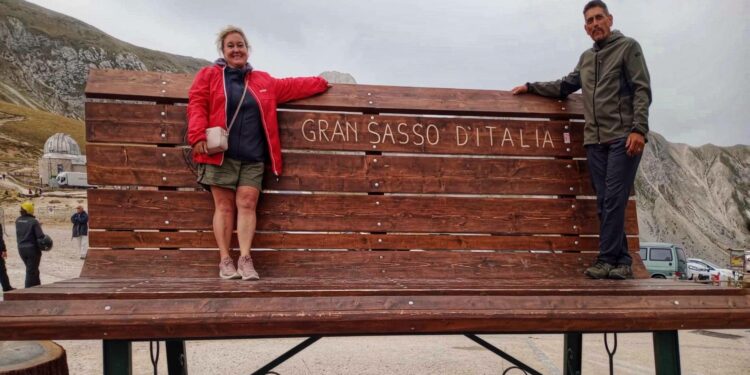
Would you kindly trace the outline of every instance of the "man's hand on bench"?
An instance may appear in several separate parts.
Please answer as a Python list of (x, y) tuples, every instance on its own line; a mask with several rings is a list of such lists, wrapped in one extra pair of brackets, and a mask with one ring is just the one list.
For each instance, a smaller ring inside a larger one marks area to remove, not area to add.
[(511, 90), (512, 94), (515, 95), (524, 94), (528, 92), (528, 88), (527, 84), (523, 84), (515, 87)]

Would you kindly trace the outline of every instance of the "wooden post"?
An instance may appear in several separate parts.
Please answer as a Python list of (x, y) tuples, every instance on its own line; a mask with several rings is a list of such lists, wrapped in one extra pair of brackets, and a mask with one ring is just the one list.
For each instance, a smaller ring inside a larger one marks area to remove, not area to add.
[(62, 347), (51, 341), (2, 341), (0, 344), (0, 374), (53, 375), (68, 375), (68, 369), (65, 350)]

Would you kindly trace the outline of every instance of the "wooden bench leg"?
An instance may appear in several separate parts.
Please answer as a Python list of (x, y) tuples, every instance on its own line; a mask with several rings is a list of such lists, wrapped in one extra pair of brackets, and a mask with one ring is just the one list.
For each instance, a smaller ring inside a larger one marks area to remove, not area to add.
[(582, 333), (578, 332), (564, 334), (564, 364), (563, 375), (581, 375), (582, 359)]
[(188, 373), (187, 360), (184, 340), (166, 340), (167, 362), (169, 375), (187, 375)]
[(653, 332), (654, 357), (655, 359), (656, 375), (677, 375), (681, 374), (679, 350), (678, 331), (662, 331), (660, 332)]
[(132, 342), (123, 340), (103, 340), (103, 373), (106, 375), (132, 375)]

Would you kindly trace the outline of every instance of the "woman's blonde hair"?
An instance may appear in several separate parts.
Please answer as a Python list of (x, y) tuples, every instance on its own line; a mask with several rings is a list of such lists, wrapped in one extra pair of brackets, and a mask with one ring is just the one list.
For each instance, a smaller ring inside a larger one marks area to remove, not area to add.
[(249, 51), (250, 50), (250, 46), (244, 33), (242, 29), (238, 27), (232, 25), (228, 25), (218, 33), (217, 37), (216, 42), (217, 49), (221, 57), (223, 54), (223, 48), (224, 40), (229, 34), (236, 33), (240, 35), (243, 39)]

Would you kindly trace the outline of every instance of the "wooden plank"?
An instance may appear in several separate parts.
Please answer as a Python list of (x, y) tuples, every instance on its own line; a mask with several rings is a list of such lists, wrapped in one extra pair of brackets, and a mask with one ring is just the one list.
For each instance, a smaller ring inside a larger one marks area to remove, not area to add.
[[(517, 116), (542, 117), (559, 117), (582, 118), (583, 108), (579, 95), (573, 95), (569, 99), (562, 101), (532, 95), (514, 96), (508, 91), (477, 90), (471, 89), (420, 88), (412, 87), (335, 84), (326, 94), (285, 104), (283, 108), (314, 110), (390, 113), (422, 113), (454, 115)], [(192, 76), (184, 74), (91, 69), (89, 74), (85, 91), (87, 98), (95, 98), (186, 102), (189, 88), (192, 83)]]
[[(263, 193), (257, 210), (259, 230), (280, 231), (340, 231), (521, 234), (597, 234), (597, 230), (586, 232), (578, 220), (587, 219), (593, 214), (579, 213), (574, 199), (538, 199), (437, 196), (385, 196), (306, 194), (275, 194)], [(206, 230), (212, 227), (213, 202), (209, 192), (192, 192), (95, 190), (89, 192), (90, 225), (92, 229), (149, 229)]]
[(49, 302), (39, 301), (8, 301), (0, 305), (0, 340), (61, 339), (125, 339), (178, 338), (267, 337), (321, 335), (392, 334), (435, 334), (537, 332), (543, 333), (616, 331), (621, 332), (677, 329), (750, 328), (750, 296), (711, 296), (668, 298), (661, 296), (566, 296), (543, 298), (536, 296), (416, 296), (311, 297), (183, 299), (167, 300), (94, 300)]
[[(264, 188), (274, 190), (365, 192), (455, 194), (576, 195), (593, 195), (586, 162), (578, 160), (525, 159), (494, 159), (439, 157), (418, 157), (383, 155), (378, 156), (285, 153), (285, 173), (277, 179), (270, 172), (266, 174)], [(88, 182), (97, 185), (139, 185), (143, 186), (200, 187), (196, 182), (197, 171), (187, 165), (189, 158), (184, 149), (167, 147), (127, 146), (88, 144), (86, 150), (88, 158)]]
[[(585, 157), (583, 145), (583, 124), (579, 122), (547, 121), (543, 120), (505, 120), (481, 118), (368, 115), (281, 111), (278, 116), (281, 141), (284, 148), (291, 149), (353, 151), (384, 151), (452, 154), (536, 156)], [(91, 103), (86, 103), (87, 142), (164, 144), (183, 145), (186, 119), (185, 106), (127, 104), (121, 103)]]
[[(596, 220), (595, 201), (566, 199), (538, 199), (435, 196), (384, 196), (296, 194), (275, 194), (263, 193), (258, 208), (258, 230), (279, 231), (347, 231), (382, 232), (471, 233), (516, 234), (577, 234), (590, 235), (599, 234)], [(88, 192), (91, 229), (144, 229), (207, 230), (212, 227), (213, 202), (209, 192), (92, 190)], [(628, 208), (626, 230), (629, 235), (638, 230), (635, 216), (635, 205), (632, 201)]]
[(86, 116), (86, 136), (88, 142), (134, 143), (185, 145), (186, 117), (186, 107), (171, 105), (153, 105), (117, 103), (86, 102), (85, 106)]
[[(287, 249), (352, 249), (359, 250), (380, 249), (403, 250), (415, 249), (430, 250), (539, 250), (562, 251), (596, 251), (598, 247), (598, 237), (552, 236), (430, 235), (385, 234), (319, 233), (289, 233), (261, 232), (256, 234), (253, 243), (253, 248)], [(94, 248), (157, 248), (164, 247), (187, 248), (202, 248), (213, 249), (217, 247), (212, 231), (187, 232), (105, 231), (93, 231), (89, 232), (90, 246)], [(631, 237), (628, 242), (629, 250), (638, 253), (638, 238)], [(236, 235), (232, 238), (232, 246), (238, 247)]]
[(480, 118), (393, 116), (292, 112), (279, 112), (281, 142), (286, 148), (338, 150), (487, 155), (545, 156), (586, 157), (583, 146), (583, 124), (574, 122), (503, 120)]
[[(585, 278), (582, 271), (593, 263), (597, 253), (464, 252), (448, 251), (439, 252), (405, 251), (254, 251), (253, 256), (255, 267), (264, 278), (309, 277), (355, 280), (384, 279), (444, 279), (448, 280), (469, 278), (526, 279)], [(80, 276), (89, 278), (150, 277), (216, 278), (219, 259), (218, 250), (103, 250), (95, 249), (87, 258)]]
[(190, 74), (137, 71), (90, 69), (86, 83), (85, 94), (87, 98), (132, 100), (141, 101), (153, 101), (165, 103), (186, 102), (188, 90), (192, 83), (194, 75)]
[(456, 280), (434, 279), (383, 279), (377, 280), (323, 279), (310, 277), (306, 278), (265, 278), (253, 283), (222, 280), (218, 278), (188, 278), (131, 279), (105, 283), (98, 279), (77, 279), (20, 290), (9, 295), (7, 300), (18, 301), (28, 300), (135, 299), (282, 297), (361, 296), (438, 295), (466, 295), (533, 296), (546, 297), (550, 296), (595, 295), (604, 296), (619, 295), (658, 296), (673, 297), (691, 296), (701, 293), (715, 295), (740, 296), (744, 293), (736, 288), (723, 287), (717, 288), (707, 286), (701, 288), (692, 283), (649, 279), (641, 280), (597, 280), (564, 278), (560, 279), (460, 279)]

